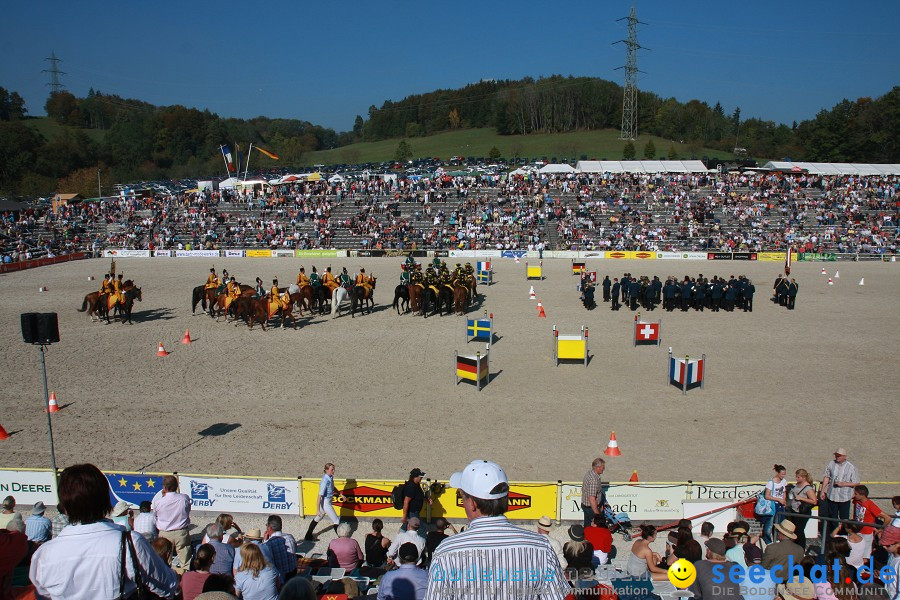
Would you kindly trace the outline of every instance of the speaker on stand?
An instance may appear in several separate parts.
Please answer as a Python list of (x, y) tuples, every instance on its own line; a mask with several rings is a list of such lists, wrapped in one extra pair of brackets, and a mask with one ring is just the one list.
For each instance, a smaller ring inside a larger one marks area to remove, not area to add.
[(56, 464), (51, 416), (49, 409), (49, 397), (45, 358), (45, 346), (60, 342), (57, 313), (22, 313), (20, 316), (22, 336), (25, 343), (40, 346), (44, 399), (43, 407), (47, 414), (49, 439), (50, 443), (51, 465), (55, 480), (58, 486), (58, 476)]

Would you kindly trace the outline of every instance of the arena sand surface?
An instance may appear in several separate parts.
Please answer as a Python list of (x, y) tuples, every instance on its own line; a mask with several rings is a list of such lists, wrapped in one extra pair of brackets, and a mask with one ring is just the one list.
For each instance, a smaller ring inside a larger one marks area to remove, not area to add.
[[(615, 429), (623, 455), (609, 460), (605, 479), (625, 481), (636, 468), (642, 481), (765, 481), (775, 462), (809, 469), (816, 479), (835, 448), (844, 445), (865, 480), (898, 480), (897, 439), (900, 265), (885, 263), (827, 263), (826, 268), (841, 275), (828, 287), (821, 263), (796, 263), (793, 274), (801, 285), (795, 312), (769, 302), (771, 284), (782, 266), (778, 263), (593, 260), (588, 265), (601, 275), (749, 275), (757, 287), (754, 313), (653, 312), (645, 318), (662, 317), (662, 347), (631, 347), (632, 311), (611, 312), (606, 304), (589, 313), (580, 306), (569, 260), (545, 260), (545, 281), (526, 282), (523, 264), (495, 259), (495, 285), (481, 288), (485, 301), (469, 314), (495, 313), (497, 338), (491, 349), (491, 383), (479, 393), (470, 383), (454, 384), (453, 352), (483, 350), (484, 344), (464, 342), (464, 318), (399, 316), (390, 307), (400, 259), (331, 259), (334, 269), (363, 267), (379, 276), (374, 314), (355, 317), (302, 317), (298, 329), (260, 331), (190, 314), (190, 289), (204, 282), (212, 262), (249, 284), (257, 277), (294, 281), (300, 265), (326, 267), (328, 259), (118, 259), (118, 270), (143, 288), (143, 302), (136, 305), (133, 325), (91, 323), (78, 309), (84, 294), (96, 290), (110, 259), (80, 261), (0, 276), (2, 395), (0, 399), (0, 424), (15, 434), (1, 445), (4, 467), (49, 467), (39, 350), (21, 343), (19, 312), (59, 312), (61, 343), (47, 349), (49, 389), (57, 391), (62, 409), (53, 419), (58, 466), (89, 460), (105, 469), (219, 474), (318, 477), (326, 460), (337, 463), (340, 477), (403, 478), (414, 465), (443, 480), (476, 457), (497, 460), (514, 480), (579, 480)], [(707, 354), (707, 386), (684, 395), (665, 382), (667, 346), (679, 356)], [(552, 366), (552, 324), (567, 334), (589, 326), (591, 363)], [(533, 284), (548, 316), (541, 320), (527, 291)], [(199, 433), (218, 423), (235, 425), (208, 436)], [(160, 340), (172, 354), (162, 359), (155, 355)], [(187, 328), (195, 341), (187, 347), (179, 343)]]

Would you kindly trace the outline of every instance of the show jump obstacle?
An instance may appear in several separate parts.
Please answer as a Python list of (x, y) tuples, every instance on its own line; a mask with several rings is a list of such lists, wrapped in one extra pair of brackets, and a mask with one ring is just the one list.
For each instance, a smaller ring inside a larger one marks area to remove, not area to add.
[(573, 259), (572, 266), (572, 275), (580, 276), (586, 269), (586, 263), (582, 262), (575, 262)]
[(533, 279), (544, 280), (542, 265), (542, 261), (541, 260), (538, 266), (529, 265), (528, 261), (525, 263), (526, 269), (526, 279), (528, 280)]
[(560, 360), (575, 360), (582, 361), (585, 366), (587, 366), (588, 360), (588, 327), (582, 326), (580, 335), (561, 335), (555, 324), (553, 327), (553, 355), (555, 366), (559, 365)]
[(492, 265), (490, 261), (478, 261), (476, 264), (476, 278), (478, 282), (483, 284), (492, 285), (493, 281), (493, 276)]
[(473, 355), (461, 355), (455, 352), (455, 362), (456, 368), (455, 383), (458, 385), (461, 380), (466, 380), (473, 381), (479, 391), (488, 383), (489, 377), (489, 350), (484, 353), (477, 352)]
[(633, 346), (644, 345), (653, 345), (660, 346), (661, 342), (661, 319), (655, 323), (644, 322), (640, 320), (640, 312), (634, 317), (633, 340)]
[(682, 359), (673, 357), (671, 349), (669, 350), (667, 382), (681, 389), (684, 395), (690, 389), (698, 387), (705, 388), (706, 361), (705, 354), (702, 354), (700, 359), (691, 359), (688, 355)]
[(465, 338), (467, 344), (471, 341), (478, 341), (485, 342), (489, 344), (493, 342), (493, 328), (494, 316), (492, 312), (489, 316), (486, 311), (482, 319), (466, 319), (466, 325)]

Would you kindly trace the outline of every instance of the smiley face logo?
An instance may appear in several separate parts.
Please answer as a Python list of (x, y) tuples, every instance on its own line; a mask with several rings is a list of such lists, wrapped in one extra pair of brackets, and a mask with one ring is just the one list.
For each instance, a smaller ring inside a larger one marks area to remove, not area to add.
[(685, 559), (679, 559), (668, 568), (668, 577), (670, 581), (676, 588), (683, 589), (688, 587), (696, 580), (696, 570), (692, 563)]

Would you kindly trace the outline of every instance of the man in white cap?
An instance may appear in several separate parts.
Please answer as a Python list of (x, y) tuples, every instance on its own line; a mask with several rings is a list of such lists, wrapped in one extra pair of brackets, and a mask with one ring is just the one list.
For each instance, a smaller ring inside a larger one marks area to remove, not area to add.
[[(513, 526), (504, 515), (508, 508), (509, 483), (506, 474), (500, 466), (491, 461), (475, 460), (462, 471), (451, 475), (449, 486), (457, 489), (457, 504), (462, 506), (470, 523), (469, 529), (445, 540), (435, 549), (430, 568), (426, 600), (441, 600), (446, 598), (490, 600), (562, 600), (571, 590), (565, 578), (559, 561), (546, 536)], [(460, 576), (466, 573), (478, 573), (479, 577)]]
[[(820, 500), (824, 501), (825, 506), (820, 508), (820, 515), (832, 518), (849, 519), (854, 489), (860, 482), (860, 477), (857, 468), (847, 460), (847, 450), (842, 447), (835, 450), (833, 459), (825, 467), (820, 494)], [(837, 525), (823, 521), (826, 532)]]

